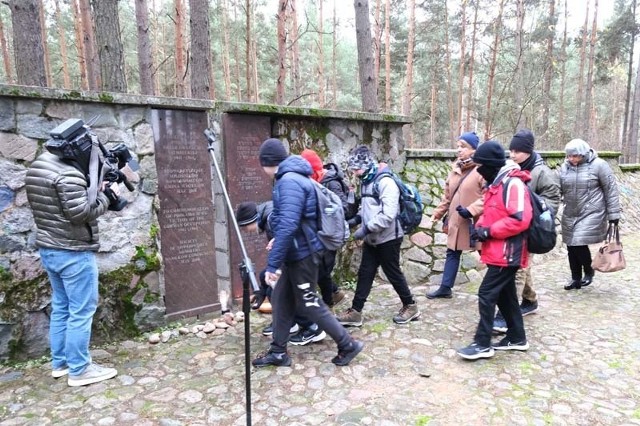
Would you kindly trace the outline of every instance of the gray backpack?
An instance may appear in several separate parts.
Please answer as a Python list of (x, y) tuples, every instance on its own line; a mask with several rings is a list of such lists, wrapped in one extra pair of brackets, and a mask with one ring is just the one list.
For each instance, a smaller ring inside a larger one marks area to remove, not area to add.
[(342, 203), (338, 195), (334, 193), (324, 186), (317, 182), (312, 180), (317, 199), (317, 236), (326, 249), (332, 251), (340, 249), (349, 238), (349, 227), (346, 221)]

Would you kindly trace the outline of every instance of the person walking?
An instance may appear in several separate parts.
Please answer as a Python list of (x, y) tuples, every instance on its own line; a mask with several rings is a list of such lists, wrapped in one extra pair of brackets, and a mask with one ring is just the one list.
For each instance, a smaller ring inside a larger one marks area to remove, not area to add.
[[(482, 242), (481, 253), (481, 261), (487, 265), (487, 271), (478, 290), (478, 303), (480, 318), (473, 341), (470, 345), (457, 350), (458, 356), (471, 360), (494, 357), (494, 350), (525, 350), (529, 348), (516, 292), (515, 277), (517, 270), (528, 265), (528, 255), (525, 232), (529, 227), (532, 217), (532, 206), (524, 184), (530, 180), (529, 171), (521, 171), (513, 161), (505, 162), (505, 150), (497, 141), (487, 141), (479, 146), (472, 159), (479, 166), (477, 170), (487, 183), (483, 198), (484, 211), (476, 223), (475, 230), (478, 240)], [(491, 337), (496, 305), (504, 315), (508, 328), (505, 337), (497, 343), (491, 344)]]
[(463, 250), (476, 250), (479, 246), (478, 242), (471, 239), (474, 217), (478, 217), (482, 212), (482, 192), (484, 180), (477, 171), (477, 166), (471, 158), (479, 144), (479, 139), (475, 132), (464, 132), (457, 140), (457, 159), (445, 183), (444, 198), (434, 211), (431, 219), (434, 223), (444, 218), (443, 230), (447, 233), (447, 250), (441, 284), (438, 288), (426, 294), (428, 299), (445, 298), (451, 298), (453, 294), (452, 289), (455, 283)]
[(273, 209), (271, 223), (274, 236), (273, 248), (269, 251), (265, 277), (266, 283), (272, 286), (273, 324), (272, 342), (268, 351), (255, 358), (252, 363), (255, 367), (276, 366), (291, 366), (291, 359), (286, 351), (289, 338), (289, 330), (297, 313), (314, 322), (334, 340), (338, 347), (338, 354), (331, 360), (335, 365), (342, 366), (348, 365), (362, 350), (365, 344), (352, 338), (348, 332), (338, 322), (316, 292), (318, 273), (318, 266), (324, 247), (317, 236), (317, 200), (314, 185), (310, 178), (313, 172), (309, 163), (300, 156), (288, 155), (284, 146), (279, 139), (271, 138), (263, 142), (259, 151), (260, 164), (267, 175), (275, 180), (272, 193)]
[[(103, 191), (107, 184), (102, 182), (102, 190), (89, 184), (89, 158), (68, 161), (48, 152), (44, 152), (30, 165), (25, 178), (27, 198), (31, 208), (37, 230), (36, 241), (42, 265), (46, 271), (52, 288), (50, 326), (49, 334), (52, 360), (52, 377), (58, 378), (68, 375), (68, 386), (82, 386), (113, 378), (118, 374), (116, 369), (102, 366), (92, 361), (89, 349), (93, 319), (99, 299), (96, 254), (99, 248), (99, 231), (97, 218), (108, 210), (109, 200)], [(119, 194), (117, 183), (110, 186), (115, 195)], [(91, 177), (95, 183), (99, 178), (95, 171)], [(86, 156), (90, 155), (91, 150), (86, 150)]]
[(568, 259), (571, 272), (571, 281), (563, 288), (567, 290), (578, 289), (590, 285), (594, 278), (594, 271), (591, 266), (592, 258), (588, 245), (602, 242), (606, 236), (608, 224), (618, 224), (621, 214), (618, 187), (612, 169), (605, 160), (599, 158), (595, 150), (590, 147), (588, 143), (580, 139), (573, 139), (565, 146), (566, 160), (561, 166), (560, 175), (560, 184), (564, 208), (561, 220), (562, 238), (568, 249)]
[[(529, 189), (542, 198), (547, 206), (552, 209), (553, 213), (557, 214), (561, 198), (559, 178), (557, 174), (544, 164), (542, 157), (534, 150), (535, 138), (530, 129), (520, 129), (512, 138), (509, 146), (510, 158), (523, 170), (530, 171), (531, 179), (527, 184)], [(521, 293), (521, 301), (520, 308), (523, 316), (536, 313), (538, 309), (538, 300), (531, 272), (532, 254), (529, 253), (529, 267), (519, 269), (516, 275), (516, 286)], [(494, 321), (494, 330), (498, 332), (505, 332), (507, 328), (503, 315), (498, 311)]]
[(355, 294), (350, 308), (337, 316), (339, 323), (348, 326), (363, 326), (362, 310), (370, 293), (377, 270), (381, 267), (400, 299), (402, 306), (398, 314), (393, 317), (393, 321), (398, 324), (404, 324), (417, 319), (421, 313), (409, 288), (399, 263), (400, 249), (404, 234), (398, 218), (400, 191), (394, 180), (388, 174), (378, 178), (377, 176), (389, 168), (385, 163), (378, 163), (367, 146), (355, 147), (351, 152), (348, 161), (348, 166), (360, 180), (361, 204), (360, 213), (355, 223), (361, 222), (353, 237), (357, 240), (363, 240), (362, 258), (359, 268)]

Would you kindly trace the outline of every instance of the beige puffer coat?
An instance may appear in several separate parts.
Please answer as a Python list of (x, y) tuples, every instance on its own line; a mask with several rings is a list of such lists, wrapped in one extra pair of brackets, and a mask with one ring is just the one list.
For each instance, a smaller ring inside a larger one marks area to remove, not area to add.
[(97, 218), (107, 211), (109, 203), (108, 197), (99, 191), (95, 205), (89, 206), (87, 192), (88, 186), (84, 175), (74, 167), (61, 161), (58, 157), (46, 151), (34, 161), (28, 171), (25, 180), (27, 197), (32, 210), (37, 228), (36, 243), (38, 247), (70, 250), (75, 251), (97, 251), (99, 247), (99, 236)]

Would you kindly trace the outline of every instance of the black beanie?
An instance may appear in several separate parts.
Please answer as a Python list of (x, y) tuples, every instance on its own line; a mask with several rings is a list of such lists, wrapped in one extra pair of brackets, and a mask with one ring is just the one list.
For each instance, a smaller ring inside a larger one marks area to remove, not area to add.
[(533, 153), (534, 147), (534, 141), (535, 141), (533, 133), (527, 129), (521, 129), (514, 135), (510, 143), (509, 148), (511, 150), (530, 154)]
[(245, 226), (250, 224), (258, 220), (257, 206), (255, 202), (243, 202), (238, 205), (236, 212), (236, 220), (239, 226)]
[(477, 164), (484, 165), (496, 168), (500, 168), (504, 166), (506, 162), (506, 154), (504, 149), (498, 142), (490, 140), (480, 144), (472, 157), (472, 161)]
[(279, 139), (273, 138), (269, 138), (262, 143), (259, 150), (259, 158), (261, 166), (278, 166), (282, 161), (288, 157), (288, 154), (283, 144)]

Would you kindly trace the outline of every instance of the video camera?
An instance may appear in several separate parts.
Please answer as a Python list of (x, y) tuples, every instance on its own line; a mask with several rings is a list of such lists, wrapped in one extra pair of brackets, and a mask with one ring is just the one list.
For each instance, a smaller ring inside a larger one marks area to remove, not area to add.
[[(95, 135), (87, 125), (80, 119), (68, 119), (49, 132), (51, 137), (44, 145), (48, 151), (82, 171), (88, 179), (95, 178), (88, 175), (91, 156), (93, 139)], [(99, 175), (104, 173), (104, 181), (108, 182), (103, 191), (109, 200), (109, 210), (120, 211), (128, 204), (127, 200), (118, 196), (111, 188), (112, 183), (123, 183), (129, 191), (134, 191), (134, 187), (121, 170), (128, 164), (135, 171), (137, 164), (124, 144), (120, 143), (111, 149), (106, 149), (102, 143), (98, 141), (99, 148), (105, 160), (99, 164)]]

